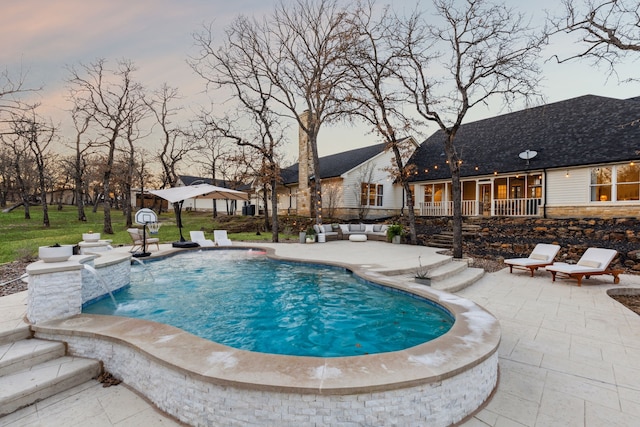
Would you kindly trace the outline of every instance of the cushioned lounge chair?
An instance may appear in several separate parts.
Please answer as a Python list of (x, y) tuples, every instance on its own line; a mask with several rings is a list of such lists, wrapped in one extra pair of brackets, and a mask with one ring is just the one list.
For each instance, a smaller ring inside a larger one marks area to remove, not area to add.
[(511, 274), (513, 272), (513, 268), (520, 269), (526, 269), (530, 270), (531, 276), (532, 278), (534, 274), (534, 271), (541, 267), (553, 264), (553, 261), (560, 249), (559, 245), (541, 243), (536, 245), (530, 255), (526, 258), (521, 258), (505, 259), (504, 263), (509, 265)]
[[(126, 229), (133, 241), (133, 245), (129, 252), (134, 252), (137, 248), (142, 249), (143, 245), (143, 234), (142, 230), (135, 228)], [(147, 248), (150, 244), (155, 244), (159, 251), (159, 238), (152, 238), (146, 237), (146, 244)]]
[(620, 280), (618, 276), (623, 272), (619, 270), (610, 269), (609, 266), (617, 254), (617, 250), (597, 248), (588, 248), (576, 264), (558, 263), (545, 267), (547, 271), (551, 272), (554, 282), (557, 276), (576, 279), (579, 287), (583, 277), (587, 278), (598, 275), (612, 275), (614, 278), (614, 283), (618, 284)]
[(218, 246), (230, 246), (232, 245), (232, 241), (227, 237), (227, 231), (225, 230), (214, 230), (214, 236), (215, 244)]
[(208, 239), (207, 240), (203, 231), (190, 231), (190, 237), (191, 241), (198, 243), (200, 247), (211, 247), (215, 246), (215, 244), (212, 240)]

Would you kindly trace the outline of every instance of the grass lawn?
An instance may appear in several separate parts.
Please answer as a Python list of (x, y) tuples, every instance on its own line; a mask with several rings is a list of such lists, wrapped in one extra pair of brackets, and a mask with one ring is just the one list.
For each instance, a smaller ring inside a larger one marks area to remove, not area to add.
[[(9, 213), (0, 213), (0, 263), (10, 262), (20, 258), (37, 257), (38, 247), (58, 244), (76, 244), (82, 240), (82, 234), (91, 231), (101, 233), (101, 238), (111, 240), (113, 246), (131, 245), (131, 239), (126, 230), (124, 218), (121, 211), (111, 210), (112, 227), (115, 233), (110, 235), (103, 234), (103, 213), (101, 209), (94, 214), (90, 207), (85, 210), (87, 222), (77, 221), (77, 209), (73, 206), (64, 206), (59, 212), (55, 206), (49, 206), (50, 227), (43, 227), (42, 212), (40, 206), (32, 206), (30, 210), (31, 220), (24, 220), (24, 210), (19, 208)], [(203, 212), (183, 212), (183, 236), (189, 240), (189, 230), (204, 230), (208, 238), (213, 238), (211, 233), (213, 229), (235, 229), (242, 228), (237, 222), (246, 221), (246, 217), (227, 217), (224, 222), (213, 219), (211, 213)], [(160, 214), (159, 220), (161, 226), (157, 236), (162, 244), (179, 240), (179, 233), (173, 212)], [(229, 233), (230, 239), (240, 241), (271, 241), (271, 233), (262, 232), (259, 236), (254, 232), (248, 231), (240, 233)], [(280, 234), (279, 239), (284, 240), (294, 237), (286, 234)]]

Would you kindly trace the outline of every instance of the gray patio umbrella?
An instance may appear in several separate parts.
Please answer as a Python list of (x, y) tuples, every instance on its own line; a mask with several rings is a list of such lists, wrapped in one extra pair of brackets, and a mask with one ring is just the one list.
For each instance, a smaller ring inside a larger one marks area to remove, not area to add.
[[(185, 242), (182, 232), (181, 210), (185, 199), (208, 199), (249, 200), (248, 194), (244, 192), (225, 188), (208, 184), (196, 184), (198, 185), (185, 186), (149, 191), (150, 193), (162, 198), (173, 204), (176, 208), (176, 219), (180, 234), (180, 242)], [(177, 244), (175, 242), (173, 246), (184, 247), (184, 244)]]

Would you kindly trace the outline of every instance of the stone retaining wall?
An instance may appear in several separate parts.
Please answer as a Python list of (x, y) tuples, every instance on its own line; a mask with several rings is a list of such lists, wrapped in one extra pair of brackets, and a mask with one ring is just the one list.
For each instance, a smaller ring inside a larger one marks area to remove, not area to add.
[[(577, 261), (588, 247), (597, 247), (615, 249), (620, 253), (613, 263), (630, 271), (640, 272), (640, 220), (632, 218), (597, 219), (593, 218), (575, 219), (517, 218), (470, 218), (465, 220), (467, 227), (463, 237), (464, 253), (501, 258), (526, 257), (537, 243), (554, 243), (562, 246), (556, 261)], [(419, 241), (424, 245), (428, 240), (430, 235), (452, 230), (449, 218), (420, 218), (418, 229)]]

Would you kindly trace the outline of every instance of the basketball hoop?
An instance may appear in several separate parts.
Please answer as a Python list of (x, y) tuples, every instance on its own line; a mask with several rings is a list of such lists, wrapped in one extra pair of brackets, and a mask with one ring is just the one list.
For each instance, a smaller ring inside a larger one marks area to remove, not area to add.
[(150, 222), (146, 224), (149, 231), (152, 235), (158, 234), (159, 229), (161, 224), (158, 222)]

